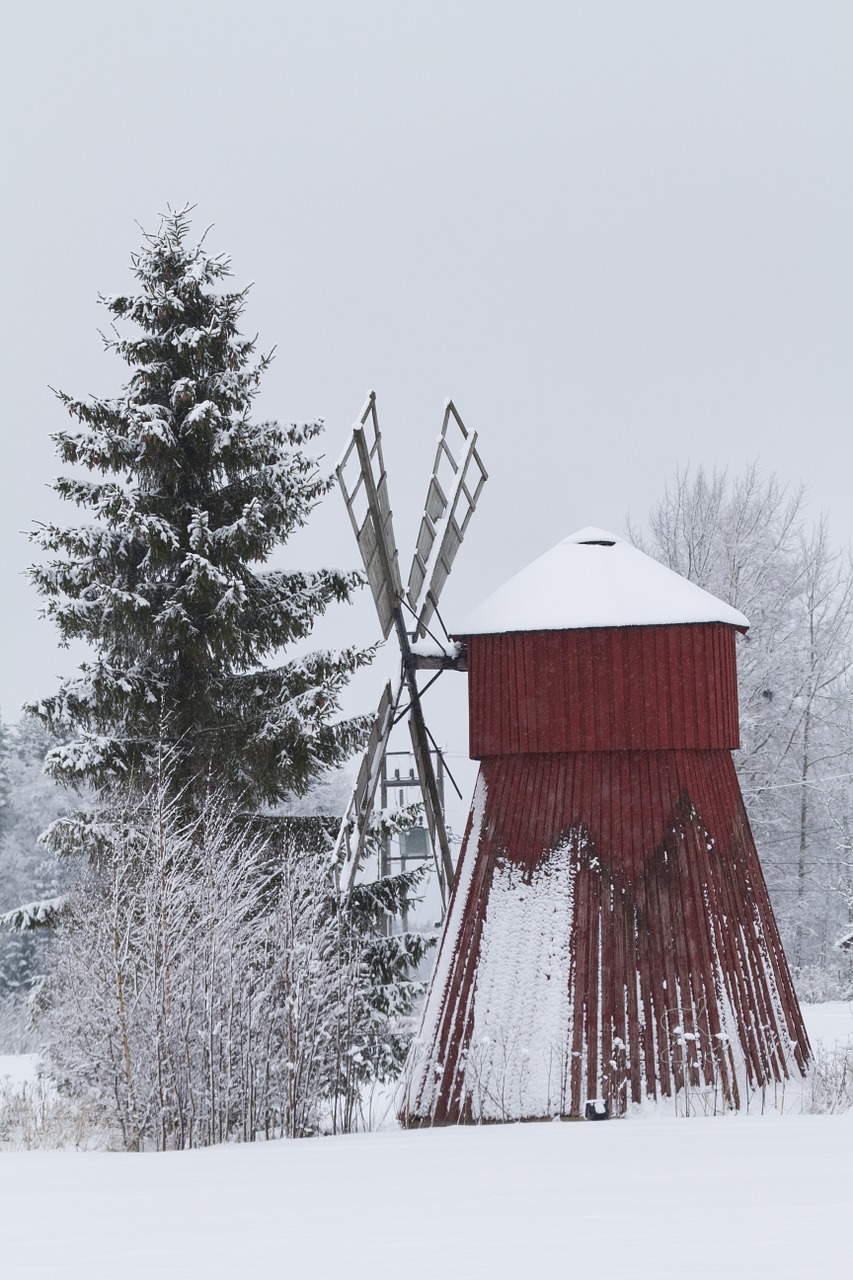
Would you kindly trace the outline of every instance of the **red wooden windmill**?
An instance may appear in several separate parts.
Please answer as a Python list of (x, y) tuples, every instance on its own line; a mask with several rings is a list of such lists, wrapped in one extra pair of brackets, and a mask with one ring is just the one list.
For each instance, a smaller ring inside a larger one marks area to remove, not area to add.
[(458, 628), (468, 650), (471, 756), (482, 764), (419, 1041), (412, 1056), (400, 1117), (412, 1124), (580, 1115), (588, 1099), (604, 1099), (614, 1115), (647, 1097), (693, 1096), (709, 1107), (742, 1106), (749, 1092), (804, 1071), (809, 1046), (737, 782), (731, 751), (739, 745), (735, 637), (749, 627), (742, 614), (601, 529), (586, 529), (567, 538), (496, 592)]

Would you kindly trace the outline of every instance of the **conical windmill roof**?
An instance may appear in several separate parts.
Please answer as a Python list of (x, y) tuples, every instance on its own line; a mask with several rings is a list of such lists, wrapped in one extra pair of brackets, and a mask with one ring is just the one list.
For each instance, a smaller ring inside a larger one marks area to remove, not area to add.
[(522, 570), (475, 608), (453, 632), (458, 636), (533, 631), (719, 622), (746, 629), (750, 624), (742, 613), (609, 532), (588, 526), (570, 535)]

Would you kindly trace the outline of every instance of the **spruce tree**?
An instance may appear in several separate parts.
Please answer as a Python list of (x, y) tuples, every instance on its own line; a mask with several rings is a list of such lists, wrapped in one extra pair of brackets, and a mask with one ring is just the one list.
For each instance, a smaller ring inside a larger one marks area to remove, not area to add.
[[(309, 572), (264, 568), (272, 552), (300, 527), (333, 484), (309, 449), (323, 423), (289, 424), (251, 419), (253, 404), (270, 359), (238, 331), (249, 290), (226, 291), (231, 262), (190, 241), (190, 207), (168, 214), (130, 261), (139, 288), (131, 294), (100, 298), (114, 319), (113, 336), (103, 340), (131, 369), (129, 379), (119, 397), (79, 399), (57, 392), (77, 426), (53, 435), (62, 463), (93, 473), (91, 478), (63, 475), (53, 486), (61, 497), (92, 513), (93, 522), (73, 528), (42, 524), (31, 536), (50, 557), (28, 571), (65, 643), (80, 637), (94, 653), (56, 693), (30, 708), (55, 732), (74, 736), (50, 754), (47, 768), (61, 782), (106, 792), (118, 782), (149, 786), (165, 738), (176, 787), (190, 796), (210, 787), (251, 808), (303, 792), (320, 771), (339, 764), (360, 744), (364, 720), (338, 720), (340, 690), (369, 653), (355, 648), (268, 665), (289, 645), (309, 635), (316, 620), (332, 602), (349, 600), (359, 575), (327, 569)], [(124, 337), (114, 322), (136, 325), (133, 335)]]

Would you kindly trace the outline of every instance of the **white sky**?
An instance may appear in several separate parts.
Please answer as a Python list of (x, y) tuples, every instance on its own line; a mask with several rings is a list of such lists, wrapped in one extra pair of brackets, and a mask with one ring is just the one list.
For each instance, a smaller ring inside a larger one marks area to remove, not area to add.
[[(446, 396), (452, 394), (467, 425), (477, 428), (491, 478), (444, 597), (449, 622), (574, 528), (590, 523), (622, 531), (627, 510), (641, 518), (678, 462), (739, 467), (755, 457), (787, 479), (807, 481), (815, 510), (827, 508), (838, 541), (852, 536), (853, 6), (845, 2), (487, 2), (228, 2), (29, 2), (6, 7), (4, 35), (3, 364), (0, 708), (12, 720), (22, 700), (51, 692), (74, 658), (60, 651), (21, 572), (31, 552), (19, 532), (38, 518), (72, 519), (43, 487), (57, 469), (47, 435), (67, 422), (46, 384), (80, 394), (117, 390), (122, 368), (99, 348), (97, 294), (129, 287), (128, 256), (167, 202), (197, 201), (199, 226), (213, 221), (209, 244), (232, 253), (237, 283), (256, 280), (246, 326), (279, 351), (259, 408), (270, 417), (326, 417), (328, 460), (335, 461), (369, 386), (377, 390), (404, 574)], [(356, 550), (337, 494), (289, 553), (294, 562), (354, 564)], [(464, 753), (463, 679), (437, 700), (438, 735)], [(376, 634), (368, 600), (323, 627), (322, 643)], [(354, 703), (374, 703), (376, 678), (353, 691)]]

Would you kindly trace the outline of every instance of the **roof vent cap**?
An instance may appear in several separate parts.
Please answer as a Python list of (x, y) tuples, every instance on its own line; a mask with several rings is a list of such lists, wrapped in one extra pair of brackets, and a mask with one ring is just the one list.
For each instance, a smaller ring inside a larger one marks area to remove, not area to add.
[(582, 545), (613, 546), (623, 540), (608, 531), (594, 526), (587, 526), (564, 539), (561, 545)]

